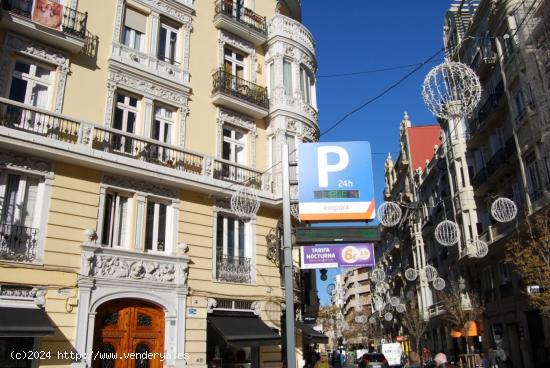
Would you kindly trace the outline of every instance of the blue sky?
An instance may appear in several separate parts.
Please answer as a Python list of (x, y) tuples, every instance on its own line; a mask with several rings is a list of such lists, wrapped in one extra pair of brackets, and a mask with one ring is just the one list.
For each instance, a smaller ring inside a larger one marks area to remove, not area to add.
[[(303, 22), (315, 37), (318, 64), (317, 99), (320, 112), (320, 128), (323, 133), (344, 115), (378, 94), (413, 70), (415, 66), (383, 72), (333, 78), (320, 76), (383, 69), (404, 65), (419, 64), (430, 57), (442, 47), (442, 28), (444, 15), (453, 0), (419, 0), (415, 1), (393, 0), (380, 1), (362, 0), (342, 0), (338, 1), (316, 0), (302, 0)], [(384, 186), (383, 170), (386, 153), (398, 151), (399, 127), (404, 111), (408, 112), (413, 125), (433, 124), (436, 120), (424, 106), (420, 92), (423, 79), (427, 72), (444, 58), (441, 53), (432, 63), (425, 66), (404, 82), (384, 96), (348, 118), (336, 128), (321, 137), (321, 141), (367, 140), (371, 142), (373, 157), (374, 181), (377, 203), (381, 203)], [(317, 286), (322, 305), (330, 303), (325, 289), (339, 270), (329, 270), (329, 279), (324, 282), (317, 280)]]

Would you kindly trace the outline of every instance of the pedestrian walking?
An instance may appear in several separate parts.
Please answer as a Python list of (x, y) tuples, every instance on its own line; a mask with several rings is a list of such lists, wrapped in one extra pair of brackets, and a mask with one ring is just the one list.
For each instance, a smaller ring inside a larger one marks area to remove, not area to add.
[(407, 365), (406, 363), (405, 367), (408, 368), (421, 368), (421, 362), (419, 354), (413, 351), (409, 353)]
[(330, 368), (328, 361), (328, 357), (326, 353), (322, 353), (319, 360), (315, 363), (314, 368)]
[(436, 354), (435, 358), (434, 358), (436, 365), (437, 368), (459, 368), (455, 365), (450, 363), (448, 363), (447, 358), (445, 354), (441, 352), (441, 353)]

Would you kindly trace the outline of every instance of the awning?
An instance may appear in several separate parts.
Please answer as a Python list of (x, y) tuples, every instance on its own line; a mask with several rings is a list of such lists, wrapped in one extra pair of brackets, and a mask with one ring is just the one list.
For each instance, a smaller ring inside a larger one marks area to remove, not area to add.
[(250, 346), (277, 345), (281, 344), (281, 336), (276, 333), (273, 329), (268, 326), (258, 317), (254, 315), (249, 315), (242, 314), (240, 315), (218, 315), (208, 316), (208, 322), (225, 341), (228, 344), (240, 346)]
[(53, 335), (54, 334), (54, 330), (46, 313), (43, 309), (35, 308), (16, 308), (2, 307), (0, 310), (0, 337), (27, 337)]
[(313, 328), (313, 325), (302, 323), (304, 322), (296, 321), (295, 324), (297, 329), (301, 330), (304, 337), (308, 340), (313, 343), (323, 344), (327, 344), (328, 342), (328, 337), (322, 333), (318, 331)]

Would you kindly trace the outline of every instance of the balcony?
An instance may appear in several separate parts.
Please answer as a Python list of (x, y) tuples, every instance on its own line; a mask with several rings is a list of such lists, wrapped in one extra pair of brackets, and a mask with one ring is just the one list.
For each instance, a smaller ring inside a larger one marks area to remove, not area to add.
[(237, 283), (243, 283), (250, 284), (252, 280), (251, 273), (251, 259), (246, 257), (238, 257), (223, 255), (218, 255), (216, 259), (216, 280), (219, 281)]
[(267, 89), (227, 72), (222, 67), (212, 75), (213, 79), (212, 102), (219, 105), (242, 113), (258, 119), (263, 118), (268, 115), (269, 103)]
[(472, 179), (471, 183), (474, 188), (475, 189), (479, 187), (484, 183), (487, 181), (488, 175), (486, 168), (482, 168), (482, 169), (478, 171)]
[(486, 166), (487, 172), (488, 177), (490, 177), (498, 171), (506, 161), (507, 159), (505, 148), (502, 148), (495, 152), (488, 162)]
[(214, 23), (215, 27), (225, 30), (242, 38), (250, 42), (256, 47), (266, 42), (267, 38), (267, 29), (266, 18), (245, 7), (240, 7), (232, 0), (217, 0), (215, 3), (215, 12)]
[(66, 6), (60, 6), (58, 18), (53, 17), (46, 20), (37, 15), (38, 11), (33, 12), (33, 6), (34, 2), (31, 0), (4, 0), (2, 4), (3, 13), (0, 22), (5, 28), (49, 44), (72, 53), (78, 53), (84, 46), (87, 33), (87, 22), (88, 14), (79, 12)]
[(315, 42), (313, 37), (307, 28), (299, 22), (293, 19), (280, 14), (277, 14), (268, 21), (268, 38), (271, 39), (277, 37), (283, 37), (292, 40), (306, 49), (314, 56), (315, 54)]
[(260, 191), (259, 195), (271, 198), (271, 180), (261, 172), (235, 163), (186, 150), (180, 147), (111, 128), (74, 120), (65, 116), (9, 100), (0, 97), (0, 136), (13, 140), (24, 141), (26, 145), (37, 145), (61, 151), (60, 156), (64, 158), (72, 155), (80, 160), (89, 160), (94, 167), (98, 165), (116, 166), (117, 173), (122, 168), (130, 168), (133, 176), (140, 170), (154, 171), (156, 176), (164, 175), (166, 180), (176, 180), (175, 185), (183, 180), (196, 188), (204, 188), (208, 186), (228, 186), (222, 182), (247, 182), (251, 187)]
[(39, 229), (5, 223), (0, 223), (0, 260), (14, 261), (19, 262), (26, 262), (33, 263), (36, 259), (36, 250), (37, 246)]
[(189, 71), (185, 69), (181, 64), (174, 60), (162, 59), (161, 55), (156, 57), (139, 51), (117, 42), (113, 43), (111, 58), (119, 62), (129, 65), (146, 72), (181, 84), (189, 84)]

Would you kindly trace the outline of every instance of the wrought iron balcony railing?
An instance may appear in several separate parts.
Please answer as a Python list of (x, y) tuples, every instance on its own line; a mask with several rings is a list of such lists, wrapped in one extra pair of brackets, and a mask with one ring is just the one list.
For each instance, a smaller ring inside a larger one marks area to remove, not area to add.
[(21, 262), (33, 262), (36, 258), (36, 251), (38, 240), (38, 229), (17, 225), (5, 223), (0, 223), (0, 260), (5, 260)]
[(219, 281), (241, 283), (251, 283), (251, 259), (246, 257), (239, 257), (224, 255), (218, 255), (216, 258), (216, 279)]
[(267, 109), (269, 108), (269, 103), (267, 89), (266, 87), (262, 87), (225, 71), (223, 67), (213, 74), (213, 93), (221, 92), (225, 93)]
[(267, 36), (267, 29), (266, 18), (243, 6), (236, 5), (238, 4), (232, 0), (217, 0), (215, 4), (215, 11), (216, 15), (221, 14), (229, 17), (234, 20), (246, 25), (254, 30)]
[(209, 182), (211, 178), (231, 182), (245, 183), (255, 189), (271, 191), (269, 180), (259, 171), (229, 161), (218, 159), (183, 149), (177, 146), (111, 128), (73, 120), (61, 115), (6, 99), (0, 97), (0, 126), (71, 144), (89, 147), (94, 150), (101, 151), (173, 169), (185, 173), (193, 174), (203, 177)]
[[(61, 23), (61, 30), (65, 33), (82, 39), (86, 38), (86, 34), (88, 13), (82, 13), (67, 6), (63, 6), (63, 13)], [(34, 4), (33, 0), (3, 0), (2, 5), (3, 9), (14, 13), (32, 20), (33, 4)]]

